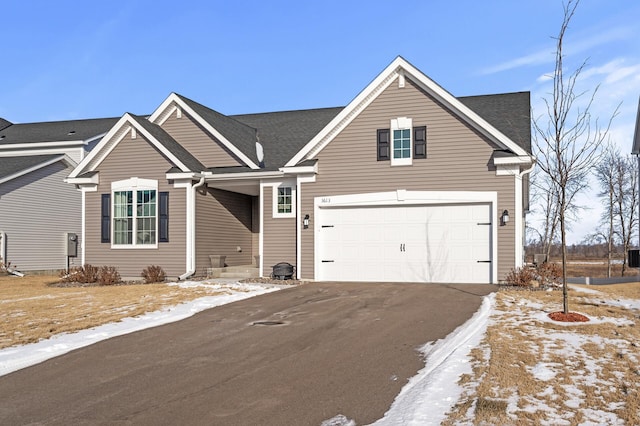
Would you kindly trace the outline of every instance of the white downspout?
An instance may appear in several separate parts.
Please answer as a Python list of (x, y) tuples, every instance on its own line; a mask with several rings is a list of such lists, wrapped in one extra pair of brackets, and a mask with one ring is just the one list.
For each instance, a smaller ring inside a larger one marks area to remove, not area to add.
[(187, 189), (187, 230), (186, 237), (187, 271), (179, 277), (179, 280), (183, 280), (191, 276), (196, 272), (195, 241), (195, 222), (196, 214), (195, 209), (196, 189), (205, 184), (205, 178), (203, 175), (199, 182)]
[[(525, 263), (525, 256), (524, 247), (526, 242), (525, 239), (525, 226), (524, 213), (522, 204), (523, 200), (522, 195), (519, 201), (520, 205), (519, 204), (518, 209), (522, 209), (522, 216), (517, 215), (516, 220), (517, 224), (516, 235), (516, 241), (518, 238), (520, 242), (517, 246), (516, 255), (516, 266), (523, 266)], [(516, 184), (520, 186), (520, 193), (522, 194), (522, 180), (525, 175), (531, 173), (535, 167), (536, 161), (534, 158), (531, 167), (525, 170), (518, 173), (516, 181)]]

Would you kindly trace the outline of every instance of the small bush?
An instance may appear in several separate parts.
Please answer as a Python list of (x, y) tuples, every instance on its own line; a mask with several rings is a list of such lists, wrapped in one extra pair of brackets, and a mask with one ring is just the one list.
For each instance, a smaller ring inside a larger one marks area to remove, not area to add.
[(154, 265), (150, 265), (143, 270), (141, 274), (146, 284), (159, 282), (163, 282), (166, 278), (166, 274), (163, 269), (159, 266)]
[(527, 267), (524, 267), (511, 270), (506, 277), (507, 284), (518, 286), (532, 286), (532, 281), (536, 281), (536, 276), (533, 270)]
[(117, 284), (121, 282), (121, 278), (119, 273), (116, 267), (112, 266), (103, 266), (99, 268), (97, 282), (101, 285), (112, 285)]
[(537, 274), (540, 281), (541, 285), (555, 285), (559, 284), (561, 279), (562, 273), (562, 269), (558, 264), (549, 262), (545, 262), (537, 267)]
[(61, 282), (93, 283), (98, 281), (98, 268), (90, 264), (86, 264), (81, 267), (73, 267), (66, 271), (64, 270), (60, 271), (59, 275)]

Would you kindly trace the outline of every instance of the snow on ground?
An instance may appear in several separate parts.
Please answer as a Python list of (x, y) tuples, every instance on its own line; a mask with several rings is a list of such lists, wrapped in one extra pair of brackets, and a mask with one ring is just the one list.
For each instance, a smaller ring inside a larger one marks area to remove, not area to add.
[[(444, 339), (427, 343), (420, 349), (425, 357), (425, 366), (405, 385), (383, 418), (373, 424), (377, 426), (414, 425), (438, 425), (461, 397), (463, 390), (457, 383), (461, 374), (471, 374), (470, 350), (480, 345), (488, 325), (505, 314), (495, 308), (495, 294), (486, 296), (480, 308), (472, 318)], [(183, 319), (205, 309), (277, 290), (278, 286), (250, 285), (227, 282), (215, 284), (195, 282), (186, 282), (174, 285), (189, 286), (204, 285), (217, 286), (227, 294), (205, 297), (167, 309), (76, 333), (60, 335), (34, 344), (0, 350), (0, 376), (108, 338)], [(576, 376), (576, 380), (593, 381), (599, 360), (588, 359), (581, 345), (603, 338), (570, 332), (546, 333), (545, 353), (549, 353), (559, 346), (564, 351), (580, 354), (585, 361), (581, 371)], [(612, 299), (596, 290), (585, 290), (593, 299), (594, 303), (604, 303), (640, 311), (640, 300)], [(573, 397), (565, 403), (568, 409), (563, 413), (552, 413), (552, 421), (548, 424), (568, 424), (566, 416), (571, 414), (571, 409), (579, 409), (582, 392), (576, 385), (568, 393)], [(610, 412), (582, 408), (582, 412), (591, 424), (618, 424), (620, 421), (613, 412), (617, 407), (612, 406)], [(551, 381), (558, 373), (559, 369), (564, 367), (545, 361), (544, 355), (538, 364), (529, 370), (539, 381)], [(513, 318), (521, 318), (531, 312), (528, 308), (542, 308), (533, 302), (515, 299), (508, 314)], [(507, 411), (549, 409), (536, 400), (527, 401), (529, 405), (521, 409), (517, 400), (511, 400)], [(321, 426), (356, 426), (355, 422), (341, 414), (323, 422)], [(552, 321), (545, 315), (536, 313), (528, 318), (538, 321)], [(588, 323), (622, 321), (616, 318), (596, 318)], [(627, 354), (637, 363), (636, 354)], [(601, 385), (606, 383), (591, 383)]]
[(0, 350), (0, 376), (44, 361), (82, 347), (113, 337), (181, 320), (207, 309), (240, 300), (277, 290), (282, 287), (267, 285), (241, 284), (233, 281), (212, 283), (202, 282), (184, 281), (179, 283), (172, 283), (168, 285), (177, 285), (182, 287), (205, 286), (218, 290), (223, 294), (212, 296), (208, 296), (140, 316), (126, 318), (119, 322), (107, 324), (75, 333), (60, 334), (33, 344), (7, 348)]

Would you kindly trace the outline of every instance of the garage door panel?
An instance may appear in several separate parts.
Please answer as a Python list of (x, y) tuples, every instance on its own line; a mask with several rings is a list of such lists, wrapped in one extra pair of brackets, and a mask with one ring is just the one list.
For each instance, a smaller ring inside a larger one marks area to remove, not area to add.
[(340, 208), (323, 208), (320, 212), (320, 225), (331, 224), (333, 228), (319, 228), (319, 250), (322, 259), (329, 259), (334, 262), (320, 263), (319, 279), (358, 281), (472, 282), (491, 282), (492, 263), (482, 261), (491, 261), (491, 244), (490, 205), (446, 205)]

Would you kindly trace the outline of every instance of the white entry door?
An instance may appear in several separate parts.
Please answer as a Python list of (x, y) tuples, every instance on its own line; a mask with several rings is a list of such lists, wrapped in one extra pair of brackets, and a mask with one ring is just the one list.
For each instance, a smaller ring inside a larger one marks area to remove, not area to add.
[(492, 267), (491, 248), (491, 210), (489, 204), (466, 204), (462, 205), (441, 205), (389, 207), (320, 208), (318, 235), (318, 279), (325, 281), (377, 281), (461, 283), (490, 283)]

